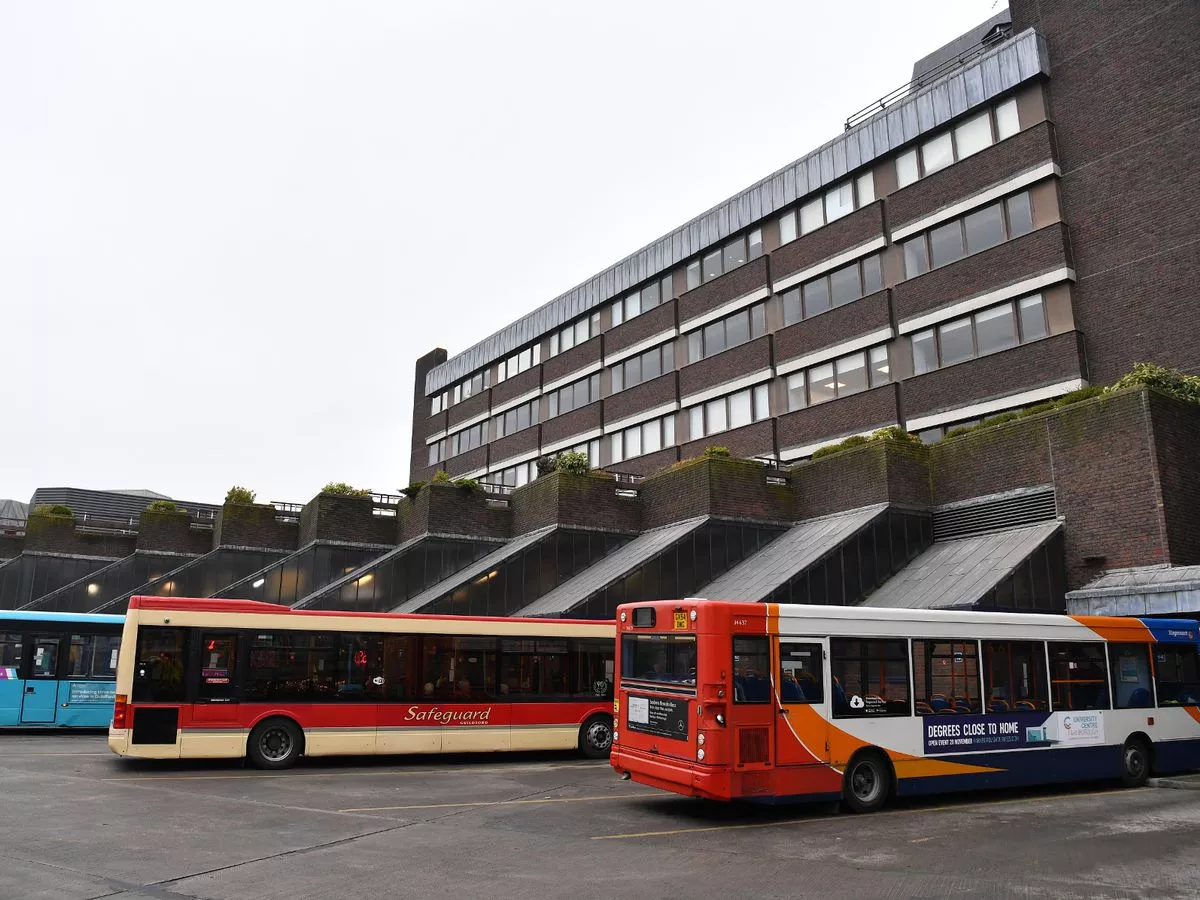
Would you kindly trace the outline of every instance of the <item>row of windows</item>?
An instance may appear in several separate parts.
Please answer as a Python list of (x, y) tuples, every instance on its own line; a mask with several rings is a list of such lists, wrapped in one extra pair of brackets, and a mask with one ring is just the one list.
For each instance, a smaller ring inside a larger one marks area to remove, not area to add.
[(688, 334), (688, 362), (694, 362), (712, 356), (760, 337), (766, 334), (766, 303), (758, 303), (702, 327)]
[(756, 228), (747, 235), (743, 235), (726, 242), (723, 246), (708, 253), (698, 260), (694, 260), (686, 266), (686, 289), (691, 290), (699, 286), (739, 267), (747, 262), (763, 255), (762, 232), (760, 228)]
[(612, 327), (615, 327), (674, 298), (673, 276), (669, 274), (657, 281), (614, 301), (611, 306)]
[(965, 317), (953, 320), (912, 335), (913, 373), (919, 374), (1043, 338), (1049, 334), (1043, 297), (1039, 294), (1013, 301), (1009, 301)]
[[(830, 694), (834, 718), (897, 716), (941, 716), (1028, 711), (1152, 708), (1157, 694), (1158, 707), (1200, 703), (1200, 680), (1195, 647), (1187, 645), (1158, 645), (1091, 642), (978, 641), (834, 638), (830, 639)], [(780, 699), (786, 703), (822, 703), (825, 699), (821, 643), (780, 640)], [(740, 637), (732, 641), (736, 702), (770, 701), (768, 638)]]
[[(75, 633), (69, 635), (33, 635), (9, 632), (0, 634), (0, 679), (46, 678), (97, 679), (107, 680), (115, 678), (120, 635), (83, 634)], [(63, 657), (64, 644), (66, 652), (65, 663)]]
[(995, 143), (1015, 134), (1019, 129), (1016, 101), (1010, 98), (993, 109), (983, 111), (910, 149), (896, 158), (897, 186), (901, 188), (985, 149)]
[(539, 416), (540, 400), (536, 398), (492, 418), (492, 439), (498, 439), (515, 433), (539, 423)]
[(688, 408), (690, 430), (688, 439), (693, 440), (751, 424), (770, 417), (768, 384), (762, 384)]
[(653, 379), (663, 374), (674, 370), (674, 342), (668, 342), (658, 347), (644, 352), (614, 365), (611, 369), (611, 391), (615, 393)]
[(1034, 230), (1029, 192), (1023, 191), (1004, 200), (981, 208), (962, 217), (943, 224), (901, 243), (904, 255), (906, 276), (911, 278), (935, 268), (950, 264), (968, 255), (977, 253)]
[(790, 375), (786, 380), (789, 412), (857, 393), (889, 383), (891, 379), (887, 348), (880, 345), (867, 351), (859, 351)]
[(611, 462), (615, 463), (660, 451), (675, 444), (675, 418), (673, 414), (645, 423), (629, 427), (610, 436), (610, 448)]
[(849, 214), (855, 210), (875, 201), (873, 173), (868, 172), (854, 179), (848, 179), (827, 190), (822, 196), (818, 196), (801, 205), (799, 209), (786, 212), (778, 220), (781, 244), (785, 244), (801, 236), (806, 235)]
[(806, 282), (782, 295), (783, 317), (785, 327), (882, 290), (883, 284), (881, 254), (872, 254), (858, 261)]
[(429, 464), (433, 465), (445, 460), (477, 448), (488, 442), (488, 422), (484, 421), (448, 436), (434, 443), (429, 446)]
[(529, 461), (489, 473), (486, 479), (489, 483), (503, 485), (510, 488), (520, 487), (536, 479), (537, 475), (536, 461)]
[(600, 399), (600, 375), (597, 373), (549, 393), (548, 410), (547, 418), (551, 418), (585, 406)]
[(595, 312), (588, 317), (580, 319), (550, 336), (548, 357), (553, 357), (587, 341), (600, 333), (600, 312)]

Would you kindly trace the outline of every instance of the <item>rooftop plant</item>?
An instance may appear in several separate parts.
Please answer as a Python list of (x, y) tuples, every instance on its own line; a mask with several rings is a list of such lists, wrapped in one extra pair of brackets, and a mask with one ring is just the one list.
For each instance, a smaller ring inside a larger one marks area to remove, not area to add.
[(327, 494), (332, 494), (351, 497), (369, 497), (371, 493), (370, 488), (356, 488), (344, 482), (330, 482), (325, 485), (321, 492)]
[(235, 485), (228, 490), (225, 499), (225, 503), (253, 504), (256, 497), (256, 493), (244, 487)]
[(61, 504), (43, 504), (34, 508), (33, 512), (38, 515), (47, 516), (69, 518), (74, 518), (73, 510), (68, 506)]
[(149, 511), (159, 513), (175, 513), (181, 510), (174, 501), (168, 500), (154, 500), (147, 508)]

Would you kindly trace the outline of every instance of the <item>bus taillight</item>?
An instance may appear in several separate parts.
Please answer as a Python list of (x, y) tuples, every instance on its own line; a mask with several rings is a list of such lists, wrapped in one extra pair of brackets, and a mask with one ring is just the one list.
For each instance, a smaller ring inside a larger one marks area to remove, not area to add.
[(119, 694), (115, 695), (114, 712), (112, 726), (115, 729), (125, 729), (127, 725), (128, 704), (126, 695)]

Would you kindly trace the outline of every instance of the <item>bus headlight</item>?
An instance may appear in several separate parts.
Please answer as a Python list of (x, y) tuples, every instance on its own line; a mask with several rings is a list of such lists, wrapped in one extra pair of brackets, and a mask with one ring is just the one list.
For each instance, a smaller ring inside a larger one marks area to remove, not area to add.
[(704, 746), (706, 740), (706, 736), (704, 733), (700, 733), (697, 739), (698, 745)]
[(717, 722), (720, 726), (724, 727), (726, 723), (723, 714), (717, 713), (715, 717)]
[(622, 611), (620, 614), (620, 621), (624, 623), (627, 619), (627, 615), (626, 611)]
[(615, 743), (619, 740), (619, 735), (618, 731), (614, 729), (612, 736), (612, 742)]
[(706, 753), (702, 747), (697, 750), (697, 759), (702, 762), (705, 759)]
[(694, 607), (690, 612), (690, 618), (694, 623), (697, 619), (697, 611)]

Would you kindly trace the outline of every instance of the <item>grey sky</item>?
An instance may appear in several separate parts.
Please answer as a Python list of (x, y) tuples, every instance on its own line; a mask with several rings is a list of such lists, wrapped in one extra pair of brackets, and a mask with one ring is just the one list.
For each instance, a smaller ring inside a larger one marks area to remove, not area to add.
[(455, 353), (840, 132), (845, 117), (908, 79), (913, 61), (1003, 8), (994, 0), (852, 0), (845, 2), (463, 2), (29, 2), (0, 0), (0, 496), (26, 500), (38, 485), (151, 489), (186, 499), (219, 501), (234, 482), (251, 487), (264, 499), (304, 502), (331, 479), (390, 493), (407, 483), (413, 362), (436, 345)]

